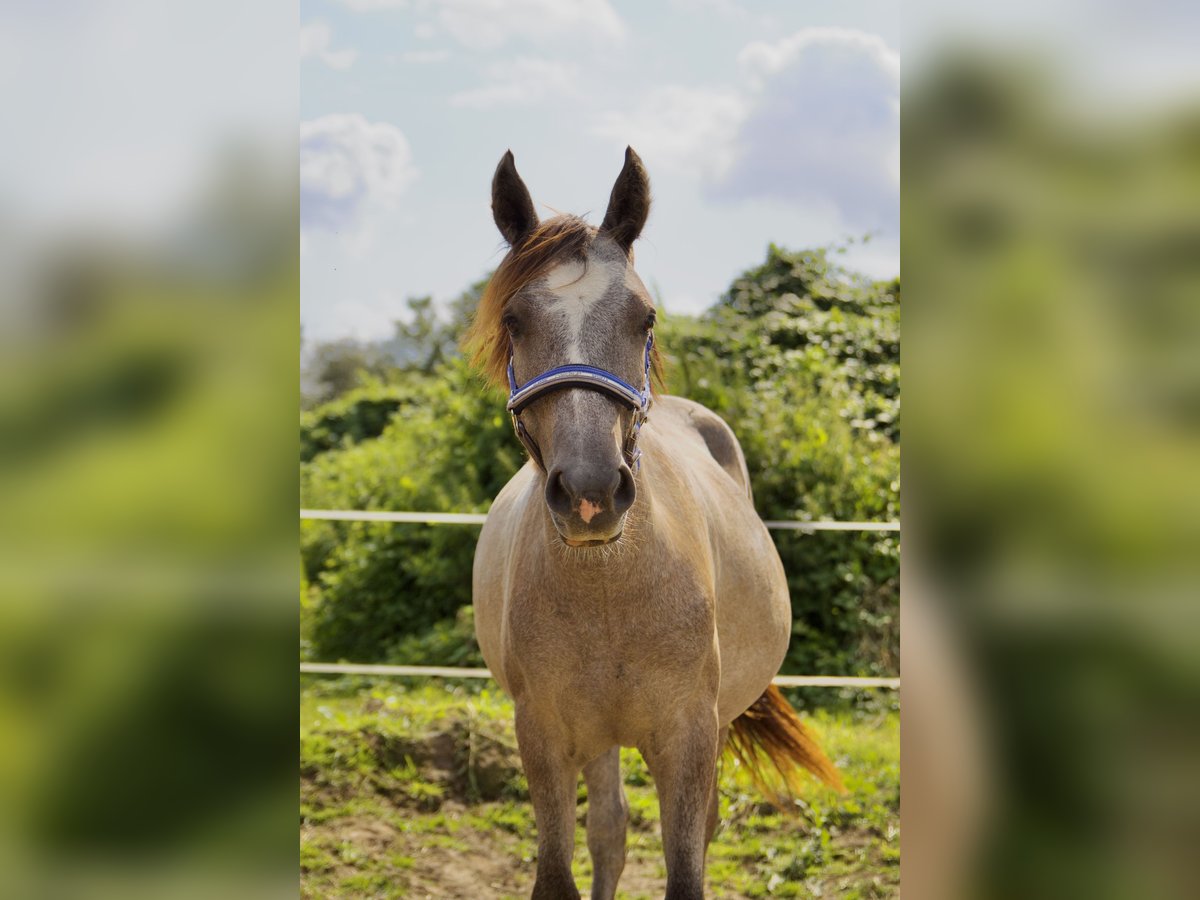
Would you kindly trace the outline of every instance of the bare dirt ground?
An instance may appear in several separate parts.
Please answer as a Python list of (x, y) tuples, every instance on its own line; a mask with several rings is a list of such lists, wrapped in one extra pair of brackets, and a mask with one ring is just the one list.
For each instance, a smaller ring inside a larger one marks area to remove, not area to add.
[[(412, 834), (377, 819), (360, 817), (302, 830), (302, 840), (316, 840), (355, 848), (347, 862), (327, 870), (319, 885), (309, 878), (302, 885), (301, 897), (322, 900), (328, 897), (406, 897), (415, 900), (468, 900), (527, 897), (532, 888), (535, 860), (516, 836), (504, 830), (486, 831), (459, 829), (452, 844), (430, 839), (429, 835)], [(661, 897), (666, 883), (657, 836), (648, 842), (641, 836), (631, 833), (629, 857), (620, 882), (619, 897), (634, 900)], [(866, 872), (856, 876), (820, 879), (820, 894), (806, 892), (797, 896), (843, 896), (896, 897), (895, 886)], [(768, 881), (761, 882), (759, 891), (747, 892), (716, 882), (709, 876), (709, 895), (724, 900), (746, 900), (766, 896), (790, 896), (792, 891), (779, 892), (780, 883), (767, 890)], [(360, 860), (365, 858), (377, 860), (402, 859), (391, 874), (362, 880)], [(846, 835), (847, 846), (864, 843), (868, 838)], [(586, 897), (590, 878), (579, 878), (580, 889)]]
[[(382, 859), (398, 856), (412, 862), (395, 872), (395, 880), (386, 887), (379, 885), (383, 896), (402, 896), (420, 900), (479, 900), (483, 898), (527, 897), (532, 887), (535, 861), (523, 852), (521, 842), (509, 832), (502, 830), (487, 832), (470, 829), (456, 831), (455, 845), (428, 840), (428, 836), (410, 834), (378, 820), (358, 818), (339, 822), (331, 827), (310, 828), (301, 838), (313, 839), (318, 836), (339, 844), (353, 845), (362, 855)], [(631, 854), (621, 879), (621, 896), (652, 897), (662, 893), (666, 881), (661, 866), (648, 859)], [(359, 869), (354, 861), (330, 871), (337, 883), (352, 882)], [(302, 889), (302, 896), (314, 900), (328, 896), (311, 886)], [(724, 893), (720, 896), (732, 898), (745, 895)]]

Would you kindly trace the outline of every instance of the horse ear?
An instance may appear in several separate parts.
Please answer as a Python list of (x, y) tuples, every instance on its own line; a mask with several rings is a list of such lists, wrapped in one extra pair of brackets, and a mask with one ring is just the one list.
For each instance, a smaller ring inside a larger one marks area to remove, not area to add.
[(633, 243), (639, 236), (648, 217), (651, 201), (649, 180), (641, 159), (631, 147), (627, 147), (624, 165), (614, 185), (604, 220), (599, 230), (609, 236), (628, 253)]
[(508, 149), (498, 165), (492, 181), (492, 209), (495, 222), (499, 230), (510, 246), (516, 246), (536, 228), (539, 220), (528, 189), (517, 172), (512, 152)]

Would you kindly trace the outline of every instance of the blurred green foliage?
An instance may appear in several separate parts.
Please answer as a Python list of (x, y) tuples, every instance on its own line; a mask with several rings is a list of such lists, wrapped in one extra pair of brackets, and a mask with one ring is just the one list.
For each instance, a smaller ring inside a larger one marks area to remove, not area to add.
[[(180, 876), (203, 878), (210, 888), (193, 894), (231, 896), (214, 883), (289, 870), (292, 852), (276, 836), (294, 822), (292, 799), (294, 736), (288, 694), (294, 696), (294, 469), (280, 463), (280, 445), (295, 453), (294, 372), (298, 267), (293, 240), (233, 272), (220, 267), (189, 269), (151, 249), (80, 238), (77, 243), (49, 243), (29, 265), (35, 275), (21, 301), (28, 316), (0, 333), (0, 494), (5, 515), (0, 522), (0, 855), (6, 862), (6, 897), (176, 897), (164, 884)], [(163, 882), (141, 893), (112, 885), (144, 867)], [(266, 212), (295, 221), (286, 195)]]
[[(976, 878), (980, 897), (1186, 897), (1195, 896), (1200, 672), (1196, 622), (1200, 526), (1200, 352), (1200, 107), (1195, 98), (1141, 96), (1134, 105), (1076, 90), (1088, 80), (1065, 76), (1061, 57), (964, 47), (945, 54), (922, 76), (907, 80), (905, 101), (904, 250), (917, 301), (908, 318), (910, 413), (908, 484), (921, 497), (917, 556), (905, 562), (918, 589), (906, 594), (958, 640), (977, 692), (973, 713), (985, 721), (994, 809)], [(906, 659), (906, 715), (922, 723), (926, 741), (962, 748), (955, 731), (973, 727), (967, 715), (955, 721), (936, 697), (921, 711), (921, 656)], [(929, 869), (947, 867), (942, 845), (923, 851)], [(909, 626), (909, 646), (921, 647), (918, 632)]]
[[(714, 307), (699, 317), (664, 315), (659, 330), (670, 392), (694, 398), (729, 421), (745, 447), (758, 510), (765, 519), (895, 520), (898, 516), (899, 438), (899, 281), (874, 282), (848, 272), (828, 249), (791, 252), (772, 245), (763, 264), (743, 273)], [(410, 352), (385, 380), (368, 378), (364, 385), (301, 415), (302, 501), (309, 508), (482, 512), (524, 461), (499, 393), (486, 389), (458, 356), (446, 354), (430, 368), (424, 355)], [(477, 530), (469, 527), (309, 521), (302, 525), (302, 652), (310, 659), (482, 665), (468, 620), (456, 614), (470, 602), (470, 575)], [(894, 675), (898, 667), (898, 538), (890, 534), (773, 532), (789, 578), (796, 628), (785, 672)], [(439, 343), (463, 324), (483, 282), (465, 292), (439, 327), (400, 325), (396, 334), (433, 334)], [(419, 303), (413, 314), (429, 315)]]

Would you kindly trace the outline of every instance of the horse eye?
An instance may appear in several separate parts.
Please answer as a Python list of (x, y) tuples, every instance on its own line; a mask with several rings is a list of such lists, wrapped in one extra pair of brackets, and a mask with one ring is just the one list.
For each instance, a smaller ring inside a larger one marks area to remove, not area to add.
[(648, 331), (655, 327), (657, 317), (655, 311), (651, 310), (645, 321), (644, 328)]
[(510, 336), (515, 337), (519, 330), (519, 323), (516, 316), (511, 314), (506, 314), (502, 319), (502, 325), (508, 332)]

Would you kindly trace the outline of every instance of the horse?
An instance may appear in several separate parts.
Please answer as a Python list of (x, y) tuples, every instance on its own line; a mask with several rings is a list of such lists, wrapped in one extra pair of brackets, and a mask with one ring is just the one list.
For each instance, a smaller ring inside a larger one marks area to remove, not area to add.
[(474, 362), (492, 382), (509, 387), (508, 411), (529, 459), (495, 498), (479, 538), (472, 571), (477, 643), (495, 679), (514, 702), (516, 736), (535, 816), (538, 846), (533, 898), (580, 898), (571, 873), (579, 772), (587, 787), (586, 840), (593, 863), (592, 899), (612, 900), (624, 865), (628, 811), (620, 768), (619, 747), (636, 747), (649, 767), (659, 798), (669, 900), (703, 898), (705, 855), (718, 819), (717, 769), (723, 746), (741, 761), (762, 789), (796, 791), (802, 769), (840, 789), (839, 775), (772, 681), (787, 651), (793, 620), (781, 558), (753, 506), (746, 460), (733, 431), (719, 416), (695, 402), (661, 393), (653, 300), (635, 271), (633, 247), (650, 213), (650, 185), (644, 164), (630, 147), (598, 229), (569, 214), (541, 221), (509, 150), (494, 171), (491, 202), (495, 224), (510, 248), (484, 290), (465, 341)]

